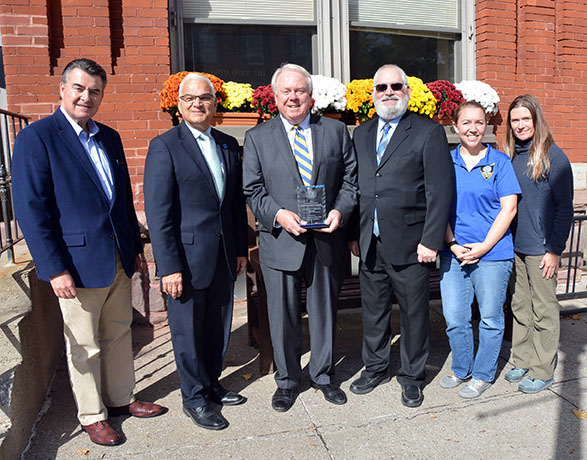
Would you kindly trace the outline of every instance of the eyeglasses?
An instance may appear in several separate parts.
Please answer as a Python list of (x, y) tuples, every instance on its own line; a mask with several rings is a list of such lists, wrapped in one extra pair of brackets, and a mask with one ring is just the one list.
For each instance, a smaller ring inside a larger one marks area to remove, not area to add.
[(375, 85), (375, 90), (378, 92), (384, 92), (387, 90), (388, 86), (394, 91), (399, 91), (403, 89), (404, 85), (404, 83), (392, 83), (388, 85), (389, 84), (381, 83), (383, 84), (379, 84)]
[(215, 99), (215, 96), (211, 95), (212, 94), (195, 95), (191, 95), (187, 94), (189, 95), (183, 95), (178, 98), (187, 104), (191, 104), (195, 102), (197, 98), (198, 99), (203, 103), (208, 104), (212, 103)]

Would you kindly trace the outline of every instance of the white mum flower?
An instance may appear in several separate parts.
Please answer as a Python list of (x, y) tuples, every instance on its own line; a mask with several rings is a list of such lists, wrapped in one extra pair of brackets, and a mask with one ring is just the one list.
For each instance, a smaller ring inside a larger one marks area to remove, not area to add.
[(474, 100), (480, 103), (484, 108), (486, 112), (495, 115), (498, 110), (498, 105), (500, 99), (497, 93), (489, 84), (476, 80), (465, 80), (455, 84), (455, 87), (461, 91), (466, 101)]
[(312, 96), (314, 100), (314, 105), (312, 109), (312, 113), (322, 114), (328, 109), (332, 109), (336, 111), (344, 111), (347, 105), (346, 94), (346, 86), (337, 79), (320, 75), (311, 75), (313, 90)]

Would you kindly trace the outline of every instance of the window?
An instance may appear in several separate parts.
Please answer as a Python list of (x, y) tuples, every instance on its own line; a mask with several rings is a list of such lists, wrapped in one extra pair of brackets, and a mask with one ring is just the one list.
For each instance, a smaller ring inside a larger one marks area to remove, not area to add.
[(234, 24), (184, 24), (185, 46), (185, 69), (208, 72), (218, 76), (226, 81), (249, 82), (254, 87), (268, 84), (275, 69), (285, 61), (299, 64), (312, 72), (312, 37), (315, 33), (315, 27), (258, 25), (254, 26)]
[(454, 45), (456, 36), (460, 33), (459, 20), (458, 0), (353, 0), (349, 0), (350, 40), (350, 78), (370, 78), (381, 65), (388, 63), (398, 64), (409, 75), (417, 76), (426, 82), (440, 79), (455, 80), (455, 66)]
[(292, 62), (304, 66), (311, 72), (335, 77), (346, 83), (355, 78), (371, 78), (378, 67), (386, 63), (394, 63), (402, 67), (409, 75), (418, 76), (426, 82), (441, 79), (456, 81), (475, 78), (474, 53), (474, 3), (469, 0), (311, 0), (262, 0), (170, 0), (172, 71), (193, 70), (212, 73), (227, 81), (249, 82), (254, 86), (268, 84), (273, 71), (284, 62)]
[(350, 30), (350, 79), (371, 78), (379, 67), (386, 63), (392, 63), (400, 66), (407, 74), (421, 78), (424, 82), (428, 82), (440, 79), (454, 81), (455, 76), (454, 67), (454, 40), (395, 34), (391, 32), (383, 32), (371, 30)]

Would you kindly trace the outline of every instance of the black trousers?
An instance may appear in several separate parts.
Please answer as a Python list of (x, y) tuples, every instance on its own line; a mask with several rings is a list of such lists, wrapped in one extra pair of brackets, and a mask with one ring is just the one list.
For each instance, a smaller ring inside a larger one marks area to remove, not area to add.
[(425, 377), (425, 367), (429, 352), (429, 276), (430, 264), (422, 264), (392, 265), (385, 260), (381, 241), (377, 238), (373, 237), (365, 262), (360, 265), (360, 279), (363, 317), (363, 337), (362, 356), (365, 367), (363, 376), (369, 377), (389, 371), (391, 348), (391, 315), (393, 294), (394, 292), (400, 306), (401, 322), (400, 354), (401, 367), (397, 375), (400, 384), (423, 384)]
[(215, 274), (210, 286), (204, 289), (194, 290), (189, 279), (184, 279), (182, 296), (176, 300), (168, 296), (168, 317), (179, 378), (183, 404), (186, 407), (194, 408), (209, 404), (209, 392), (219, 389), (219, 379), (222, 369), (222, 363), (228, 347), (232, 321), (234, 283), (226, 265), (223, 245), (221, 244), (217, 258)]

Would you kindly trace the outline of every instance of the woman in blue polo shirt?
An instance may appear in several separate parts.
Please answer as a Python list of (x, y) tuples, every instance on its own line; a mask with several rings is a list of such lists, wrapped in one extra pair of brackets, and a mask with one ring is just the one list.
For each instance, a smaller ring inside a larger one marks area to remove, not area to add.
[[(441, 388), (456, 388), (471, 377), (470, 382), (459, 390), (459, 395), (464, 398), (474, 398), (480, 396), (494, 381), (504, 330), (504, 320), (503, 307), (514, 258), (513, 244), (509, 226), (516, 213), (518, 196), (521, 191), (509, 157), (481, 142), (486, 130), (486, 115), (483, 107), (473, 100), (462, 104), (456, 111), (453, 124), (462, 142), (451, 152), (455, 171), (455, 189), (450, 220), (445, 237), (447, 245), (441, 254), (440, 267), (440, 281), (443, 312), (447, 326), (446, 330), (452, 351), (452, 373), (442, 378), (440, 384)], [(471, 306), (475, 296), (478, 302), (481, 319), (479, 325), (479, 346), (475, 355), (471, 316)]]

